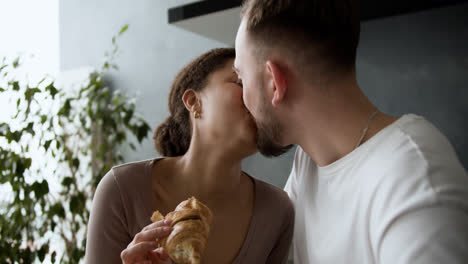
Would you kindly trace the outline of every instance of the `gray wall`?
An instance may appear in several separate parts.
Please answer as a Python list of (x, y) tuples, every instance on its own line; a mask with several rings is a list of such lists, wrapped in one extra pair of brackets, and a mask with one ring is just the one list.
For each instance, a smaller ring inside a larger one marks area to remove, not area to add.
[[(367, 95), (384, 111), (397, 115), (408, 112), (424, 115), (445, 133), (455, 146), (466, 168), (468, 164), (467, 142), (468, 126), (466, 120), (468, 109), (467, 99), (468, 67), (468, 17), (468, 4), (454, 8), (448, 8), (364, 23), (358, 57), (358, 79)], [(167, 113), (167, 95), (170, 84), (177, 71), (187, 62), (208, 49), (225, 45), (167, 24), (167, 8), (190, 2), (193, 0), (175, 0), (171, 1), (143, 0), (134, 1), (126, 0), (68, 0), (60, 2), (60, 56), (61, 70), (68, 70), (84, 66), (99, 66), (104, 51), (109, 49), (111, 36), (116, 33), (123, 24), (130, 23), (130, 28), (120, 42), (121, 53), (117, 62), (121, 69), (111, 74), (111, 78), (116, 87), (138, 95), (137, 105), (144, 118), (154, 127), (165, 119)], [(291, 169), (294, 149), (277, 159), (267, 159), (259, 155), (255, 155), (245, 160), (244, 167), (251, 174), (279, 186), (283, 186)], [(125, 154), (127, 161), (145, 159), (157, 156), (151, 140), (147, 140), (136, 152), (129, 151)]]
[(411, 112), (424, 116), (439, 128), (449, 139), (455, 148), (465, 168), (468, 168), (468, 4), (463, 4), (446, 8), (427, 11), (415, 14), (390, 18), (364, 23), (362, 27), (361, 43), (358, 52), (358, 79), (363, 89), (373, 102), (384, 111), (396, 115)]

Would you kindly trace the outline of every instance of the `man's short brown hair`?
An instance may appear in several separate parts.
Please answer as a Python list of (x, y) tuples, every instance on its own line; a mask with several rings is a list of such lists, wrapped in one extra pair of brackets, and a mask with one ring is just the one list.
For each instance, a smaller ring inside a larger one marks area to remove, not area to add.
[(243, 4), (241, 17), (245, 20), (248, 37), (258, 43), (256, 54), (262, 54), (262, 49), (277, 45), (296, 50), (297, 57), (304, 63), (310, 62), (318, 58), (335, 70), (349, 70), (355, 67), (356, 53), (360, 32), (360, 20), (356, 0), (246, 0)]

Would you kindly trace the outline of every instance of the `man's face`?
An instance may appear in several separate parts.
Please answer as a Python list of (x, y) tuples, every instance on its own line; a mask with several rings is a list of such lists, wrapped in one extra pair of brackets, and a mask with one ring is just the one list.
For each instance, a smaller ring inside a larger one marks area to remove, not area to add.
[(291, 146), (282, 146), (281, 144), (283, 127), (281, 125), (276, 115), (273, 107), (271, 103), (272, 99), (271, 87), (264, 85), (271, 82), (266, 81), (264, 63), (259, 63), (259, 59), (255, 55), (256, 48), (254, 42), (249, 40), (246, 30), (246, 24), (243, 18), (237, 34), (235, 43), (236, 57), (234, 64), (234, 69), (238, 75), (243, 87), (243, 100), (245, 105), (254, 118), (257, 128), (257, 132), (256, 141), (258, 150), (265, 156), (278, 156), (286, 152)]
[(248, 43), (246, 33), (244, 20), (243, 19), (237, 33), (235, 44), (236, 56), (234, 63), (234, 68), (243, 86), (243, 99), (246, 106), (255, 119), (258, 119), (260, 110), (258, 104), (261, 98), (261, 90), (258, 84), (262, 84), (261, 76), (262, 78), (260, 66), (257, 62), (255, 57), (251, 55), (255, 47)]

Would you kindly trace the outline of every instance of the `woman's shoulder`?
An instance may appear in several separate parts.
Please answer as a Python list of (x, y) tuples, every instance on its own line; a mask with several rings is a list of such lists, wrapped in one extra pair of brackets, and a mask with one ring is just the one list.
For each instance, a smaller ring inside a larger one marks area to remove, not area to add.
[(284, 190), (270, 183), (268, 183), (255, 177), (251, 176), (255, 184), (256, 197), (257, 201), (261, 206), (263, 208), (271, 208), (277, 212), (282, 212), (288, 216), (294, 215), (294, 208), (293, 204), (288, 195)]
[(272, 198), (276, 201), (281, 201), (286, 203), (290, 203), (291, 201), (288, 195), (284, 190), (277, 186), (259, 179), (253, 176), (250, 177), (253, 179), (256, 186), (256, 190), (265, 196), (268, 196), (268, 198)]
[(136, 161), (114, 166), (108, 172), (103, 178), (98, 185), (98, 189), (103, 189), (114, 190), (113, 193), (120, 193), (121, 196), (124, 193), (131, 193), (133, 189), (136, 191), (141, 190), (141, 185), (146, 186), (151, 179), (151, 165), (154, 160), (145, 160), (141, 161)]
[(111, 172), (116, 181), (120, 184), (130, 183), (134, 184), (139, 181), (146, 179), (151, 172), (151, 165), (153, 162), (152, 158), (151, 160), (146, 160), (130, 162), (119, 165), (112, 167)]
[(121, 177), (126, 177), (123, 175), (134, 174), (135, 172), (139, 172), (139, 173), (143, 172), (148, 169), (148, 168), (154, 160), (153, 159), (149, 159), (147, 160), (135, 161), (122, 164), (114, 166), (111, 170), (112, 170), (115, 175)]

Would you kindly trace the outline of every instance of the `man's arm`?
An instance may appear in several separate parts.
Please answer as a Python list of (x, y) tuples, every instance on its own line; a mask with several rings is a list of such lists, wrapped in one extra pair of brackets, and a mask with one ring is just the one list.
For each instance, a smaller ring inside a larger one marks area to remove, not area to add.
[(400, 216), (388, 225), (380, 240), (376, 258), (380, 264), (419, 264), (446, 263), (457, 264), (468, 263), (468, 212), (456, 207), (450, 207), (439, 205), (437, 206), (420, 208)]

